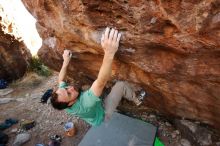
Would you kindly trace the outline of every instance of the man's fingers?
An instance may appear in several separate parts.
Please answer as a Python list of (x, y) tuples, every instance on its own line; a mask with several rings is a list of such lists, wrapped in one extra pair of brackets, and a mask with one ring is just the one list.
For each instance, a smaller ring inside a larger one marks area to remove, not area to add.
[(65, 49), (63, 55), (63, 57), (70, 57), (71, 59), (72, 53), (70, 50)]
[(104, 39), (108, 39), (109, 35), (110, 28), (108, 26), (105, 31), (104, 38)]
[(117, 43), (119, 43), (121, 37), (121, 33), (119, 33), (117, 37)]
[(68, 54), (68, 50), (64, 50), (63, 56), (64, 55)]
[(65, 48), (64, 53), (67, 53), (71, 51), (66, 49)]
[(102, 34), (101, 41), (101, 45), (104, 45), (104, 41), (105, 37), (104, 39), (104, 34)]
[(109, 35), (109, 40), (112, 40), (113, 36), (115, 32), (115, 30), (116, 29), (112, 28)]
[(104, 34), (102, 34), (101, 39), (101, 43), (105, 42), (104, 41)]
[(101, 41), (101, 45), (105, 47), (112, 46), (118, 46), (119, 44), (120, 39), (121, 37), (121, 33), (119, 33), (119, 31), (113, 28), (109, 29), (111, 28), (107, 27), (104, 34), (102, 34)]
[(113, 41), (116, 42), (117, 41), (118, 31), (119, 30), (115, 30), (113, 38)]

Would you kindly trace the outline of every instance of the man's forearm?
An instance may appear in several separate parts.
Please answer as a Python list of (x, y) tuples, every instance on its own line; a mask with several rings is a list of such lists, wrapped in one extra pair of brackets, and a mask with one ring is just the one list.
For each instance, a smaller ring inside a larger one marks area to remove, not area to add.
[(72, 54), (70, 50), (64, 50), (64, 52), (62, 56), (63, 56), (63, 61), (64, 59), (62, 66), (62, 67), (59, 74), (58, 79), (58, 81), (59, 83), (64, 80), (66, 73), (68, 64), (69, 64)]
[(64, 62), (62, 66), (62, 67), (59, 73), (58, 81), (59, 83), (64, 80), (66, 73), (68, 65), (67, 66)]
[(111, 75), (112, 68), (112, 64), (114, 56), (115, 55), (111, 55), (105, 54), (103, 60), (103, 62), (100, 69), (97, 80), (99, 80), (97, 81), (105, 85), (109, 79)]

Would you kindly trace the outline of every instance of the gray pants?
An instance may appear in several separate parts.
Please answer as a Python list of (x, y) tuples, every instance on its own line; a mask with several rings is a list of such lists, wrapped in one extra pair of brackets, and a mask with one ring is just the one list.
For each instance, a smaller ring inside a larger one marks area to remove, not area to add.
[(105, 99), (104, 101), (105, 115), (105, 120), (108, 120), (116, 109), (116, 108), (119, 104), (120, 100), (121, 102), (122, 97), (123, 97), (130, 101), (134, 101), (135, 99), (135, 93), (128, 83), (123, 81), (118, 81), (112, 88), (111, 92), (109, 94)]

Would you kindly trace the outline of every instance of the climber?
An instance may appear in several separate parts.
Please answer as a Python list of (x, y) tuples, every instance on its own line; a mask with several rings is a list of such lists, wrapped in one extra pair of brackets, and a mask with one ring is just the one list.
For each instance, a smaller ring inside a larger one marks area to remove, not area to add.
[(52, 106), (56, 109), (60, 110), (65, 109), (66, 112), (70, 114), (75, 115), (86, 121), (88, 123), (94, 126), (100, 125), (104, 120), (108, 120), (111, 116), (119, 103), (122, 97), (134, 102), (136, 105), (140, 105), (142, 101), (140, 99), (145, 96), (145, 92), (141, 91), (140, 95), (136, 96), (134, 92), (127, 82), (120, 81), (115, 84), (109, 94), (105, 99), (103, 105), (100, 97), (104, 88), (111, 75), (112, 65), (115, 53), (117, 52), (121, 35), (116, 29), (111, 29), (107, 27), (104, 33), (101, 38), (101, 45), (104, 51), (104, 56), (103, 61), (96, 80), (93, 83), (91, 87), (87, 90), (82, 92), (78, 90), (75, 86), (71, 86), (64, 82), (64, 78), (66, 74), (67, 67), (70, 61), (72, 53), (68, 50), (64, 50), (63, 57), (64, 61), (61, 69), (59, 74), (58, 81), (59, 85), (58, 89), (54, 92), (52, 94), (51, 100)]

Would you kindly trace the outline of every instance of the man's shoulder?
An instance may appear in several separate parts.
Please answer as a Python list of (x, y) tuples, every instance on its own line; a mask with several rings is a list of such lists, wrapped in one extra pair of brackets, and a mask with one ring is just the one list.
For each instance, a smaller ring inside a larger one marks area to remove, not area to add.
[(82, 92), (82, 95), (85, 96), (91, 96), (99, 98), (99, 97), (95, 95), (93, 91), (92, 92), (91, 88), (88, 89)]
[(91, 101), (89, 102), (94, 101), (100, 101), (100, 99), (97, 95), (96, 97), (95, 95), (91, 89), (91, 88), (88, 89), (82, 92), (81, 93), (79, 98), (81, 98), (78, 100), (85, 101)]

